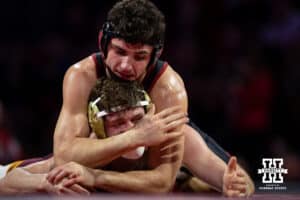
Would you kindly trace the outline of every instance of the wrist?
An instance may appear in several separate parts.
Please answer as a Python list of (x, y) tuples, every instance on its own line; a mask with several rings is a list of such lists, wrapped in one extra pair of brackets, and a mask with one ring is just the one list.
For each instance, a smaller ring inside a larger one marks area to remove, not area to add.
[(145, 146), (145, 142), (142, 140), (141, 140), (139, 136), (141, 135), (136, 129), (133, 129), (129, 130), (129, 133), (127, 138), (130, 149), (134, 149), (140, 146)]
[(35, 175), (40, 178), (38, 178), (39, 182), (37, 182), (37, 189), (36, 187), (37, 192), (46, 192), (47, 190), (47, 185), (49, 185), (50, 184), (46, 178), (47, 175), (45, 174), (39, 174)]
[(94, 177), (95, 177), (94, 181), (93, 188), (98, 188), (103, 189), (105, 182), (105, 175), (104, 171), (100, 170), (93, 170)]

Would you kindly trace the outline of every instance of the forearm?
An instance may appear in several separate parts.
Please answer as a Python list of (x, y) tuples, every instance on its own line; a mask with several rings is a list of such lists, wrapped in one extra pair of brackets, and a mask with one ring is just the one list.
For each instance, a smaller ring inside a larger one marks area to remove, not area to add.
[(215, 189), (220, 192), (222, 192), (223, 180), (223, 176), (226, 168), (226, 164), (218, 157), (212, 153), (211, 152), (207, 152), (207, 154), (195, 159), (193, 164), (188, 166), (187, 166), (193, 174), (193, 175), (209, 184), (210, 185)]
[[(150, 148), (148, 154), (148, 167), (152, 170), (135, 171), (131, 171), (123, 173), (99, 170), (95, 170), (96, 175), (96, 179), (95, 183), (96, 187), (106, 190), (114, 192), (128, 192), (151, 193), (165, 193), (171, 190), (175, 182), (176, 175), (182, 162), (183, 152), (183, 138), (178, 139), (166, 149), (159, 147)], [(177, 149), (175, 152), (171, 149)]]
[(38, 192), (42, 191), (43, 182), (45, 179), (46, 174), (32, 174), (20, 168), (16, 168), (7, 174), (4, 178), (0, 179), (0, 193), (3, 194), (22, 194)]
[[(196, 177), (206, 182), (212, 186), (219, 191), (222, 191), (223, 177), (226, 167), (226, 163), (223, 161), (210, 150), (206, 144), (203, 139), (195, 130), (188, 126), (184, 126), (185, 136), (185, 147), (183, 163)], [(211, 171), (213, 173), (207, 173)]]
[(133, 132), (129, 131), (128, 132), (111, 137), (103, 139), (79, 138), (81, 137), (74, 138), (70, 141), (62, 143), (60, 147), (54, 149), (55, 163), (56, 166), (72, 161), (77, 162), (86, 166), (91, 167), (100, 167), (110, 163), (110, 162), (126, 152), (131, 150), (139, 146), (139, 143), (134, 140), (134, 136)]
[(113, 192), (124, 192), (147, 193), (165, 193), (171, 190), (173, 184), (171, 181), (169, 182), (165, 179), (163, 179), (163, 175), (159, 173), (154, 170), (144, 171), (134, 171), (122, 173), (110, 171), (96, 170), (95, 175), (96, 179), (95, 180), (95, 187), (108, 191)]

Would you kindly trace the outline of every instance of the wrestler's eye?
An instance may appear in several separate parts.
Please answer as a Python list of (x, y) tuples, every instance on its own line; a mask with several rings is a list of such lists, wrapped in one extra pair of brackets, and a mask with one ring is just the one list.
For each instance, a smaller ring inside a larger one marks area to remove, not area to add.
[(116, 54), (123, 56), (127, 55), (126, 54), (126, 51), (123, 50), (118, 48), (119, 49), (114, 50), (116, 51)]
[(146, 59), (146, 56), (135, 56), (135, 60), (138, 61), (142, 61)]
[(118, 120), (114, 122), (111, 124), (111, 125), (115, 127), (118, 127), (124, 124), (125, 122), (122, 120)]
[(134, 123), (138, 123), (137, 122), (142, 119), (143, 116), (142, 115), (138, 115), (136, 116), (130, 120)]

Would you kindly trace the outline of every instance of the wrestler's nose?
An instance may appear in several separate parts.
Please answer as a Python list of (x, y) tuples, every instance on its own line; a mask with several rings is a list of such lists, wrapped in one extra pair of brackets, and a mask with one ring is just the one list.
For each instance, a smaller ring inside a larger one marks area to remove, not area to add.
[(133, 67), (132, 62), (129, 56), (124, 56), (122, 60), (119, 68), (120, 70), (121, 71), (126, 73), (127, 72), (131, 72)]

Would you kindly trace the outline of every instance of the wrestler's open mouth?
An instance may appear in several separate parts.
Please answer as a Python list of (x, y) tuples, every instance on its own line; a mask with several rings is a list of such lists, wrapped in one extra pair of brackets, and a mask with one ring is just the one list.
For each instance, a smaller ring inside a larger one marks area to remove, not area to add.
[(123, 79), (130, 80), (134, 79), (135, 78), (134, 75), (130, 74), (126, 74), (117, 72), (117, 76), (118, 76)]

